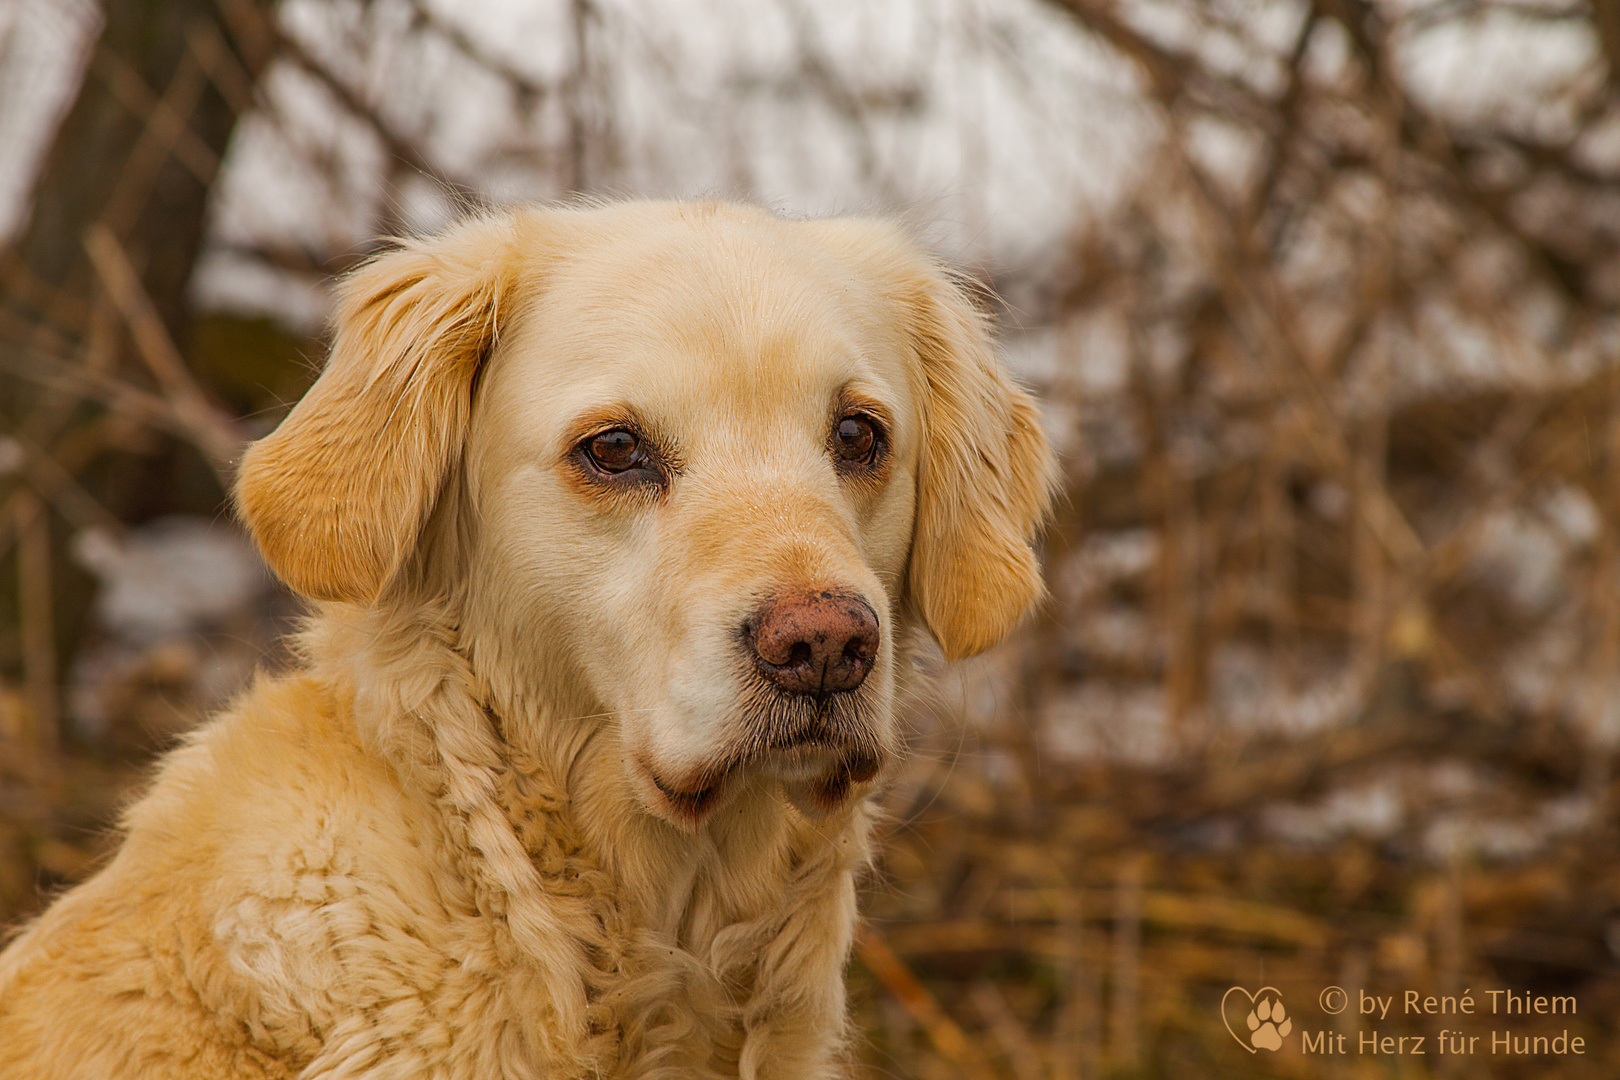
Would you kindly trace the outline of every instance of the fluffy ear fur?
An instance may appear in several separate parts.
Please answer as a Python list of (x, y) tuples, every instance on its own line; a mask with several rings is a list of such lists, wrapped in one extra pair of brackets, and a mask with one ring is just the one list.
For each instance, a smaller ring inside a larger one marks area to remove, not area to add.
[(352, 274), (340, 291), (332, 356), (320, 378), (276, 430), (247, 450), (235, 486), (235, 503), (272, 568), (294, 589), (314, 599), (363, 602), (375, 599), (409, 555), (434, 506), (449, 466), (459, 457), (467, 425), (473, 376), (495, 337), (498, 312), (519, 270), (516, 219), (471, 220), (434, 239), (407, 243)]
[(921, 251), (901, 230), (887, 223), (845, 220), (822, 223), (822, 239), (870, 275), (869, 284), (896, 305), (921, 371), (916, 387), (924, 412), (925, 432), (918, 477), (917, 505), (908, 586), (914, 604), (950, 661), (972, 656), (997, 644), (1045, 590), (1031, 542), (1048, 515), (1058, 470), (1033, 399), (1009, 380), (996, 356), (986, 319), (951, 273)]
[(959, 285), (934, 266), (914, 287), (910, 299), (912, 332), (925, 381), (926, 432), (918, 476), (918, 505), (910, 567), (910, 588), (922, 615), (949, 660), (975, 655), (997, 644), (1045, 590), (1032, 542), (1049, 510), (1056, 477), (1056, 460), (1043, 430), (1036, 402), (1008, 379), (994, 353), (985, 317), (973, 306)]

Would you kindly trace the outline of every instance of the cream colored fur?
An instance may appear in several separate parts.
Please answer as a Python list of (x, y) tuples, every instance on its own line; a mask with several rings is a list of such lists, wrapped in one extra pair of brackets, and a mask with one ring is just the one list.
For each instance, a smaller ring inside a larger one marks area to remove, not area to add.
[[(377, 258), (344, 285), (331, 362), (303, 402), (242, 461), (238, 505), (274, 570), (314, 602), (297, 670), (259, 681), (165, 760), (111, 863), (51, 907), (0, 955), (0, 1076), (3, 1080), (262, 1078), (823, 1077), (840, 1073), (845, 1006), (842, 972), (856, 924), (855, 876), (871, 856), (871, 783), (850, 785), (838, 748), (785, 759), (751, 750), (764, 714), (739, 661), (738, 626), (773, 589), (831, 584), (860, 593), (877, 613), (882, 643), (867, 682), (848, 695), (863, 744), (889, 762), (899, 749), (894, 703), (910, 682), (913, 638), (929, 631), (952, 659), (998, 642), (1040, 591), (1030, 540), (1046, 509), (1053, 463), (1032, 402), (1001, 373), (979, 316), (950, 277), (891, 225), (865, 220), (789, 222), (755, 209), (713, 204), (633, 203), (491, 214)], [(664, 488), (608, 493), (570, 464), (582, 437), (630, 417), (669, 452)], [(892, 451), (877, 474), (851, 479), (830, 463), (830, 426), (850, 399), (887, 419)], [(701, 785), (717, 794), (697, 810), (667, 794)]]

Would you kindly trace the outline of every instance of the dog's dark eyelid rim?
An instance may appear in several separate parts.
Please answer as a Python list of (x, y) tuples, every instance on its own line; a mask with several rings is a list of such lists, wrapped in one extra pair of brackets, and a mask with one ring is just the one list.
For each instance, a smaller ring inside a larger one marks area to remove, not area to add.
[(854, 418), (864, 420), (872, 426), (874, 433), (875, 442), (882, 443), (887, 442), (889, 435), (888, 428), (883, 418), (863, 409), (858, 409), (846, 413), (841, 419)]
[(892, 439), (895, 426), (893, 411), (885, 401), (888, 395), (882, 386), (858, 378), (842, 384), (833, 394), (829, 416), (832, 432), (835, 436), (837, 427), (844, 419), (854, 416), (865, 419), (874, 425), (880, 438), (886, 442)]
[[(604, 483), (663, 483), (667, 481), (669, 468), (657, 443), (636, 425), (622, 420), (616, 420), (594, 427), (575, 441), (570, 455), (581, 461)], [(610, 471), (598, 462), (591, 450), (591, 444), (603, 435), (622, 430), (630, 434), (639, 442), (633, 464), (621, 470)]]
[[(649, 457), (645, 438), (634, 430), (623, 425), (617, 425), (596, 432), (584, 438), (578, 445), (594, 462), (609, 472), (624, 472), (633, 470), (641, 462), (646, 462)], [(602, 462), (595, 450), (595, 444), (604, 437), (620, 432), (629, 435), (634, 443), (630, 456), (624, 468), (616, 470), (606, 468), (606, 463)]]
[(882, 461), (887, 453), (890, 439), (888, 426), (884, 418), (870, 409), (858, 404), (850, 404), (840, 409), (835, 415), (828, 443), (836, 447), (839, 426), (847, 419), (862, 419), (872, 427), (874, 436), (871, 450), (865, 459), (857, 460), (839, 459), (840, 468), (870, 469)]

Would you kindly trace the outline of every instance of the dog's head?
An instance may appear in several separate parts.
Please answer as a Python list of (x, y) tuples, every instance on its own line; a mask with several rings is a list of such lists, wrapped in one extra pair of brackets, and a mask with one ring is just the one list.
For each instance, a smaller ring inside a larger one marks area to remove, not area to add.
[(894, 699), (906, 632), (919, 619), (954, 660), (997, 643), (1041, 591), (1031, 538), (1047, 508), (1053, 463), (1033, 401), (1004, 377), (981, 318), (953, 280), (891, 225), (862, 220), (787, 222), (755, 209), (705, 204), (627, 204), (598, 210), (529, 210), (481, 219), (377, 258), (344, 285), (331, 363), (280, 428), (247, 452), (236, 489), (239, 505), (272, 567), (295, 589), (318, 600), (387, 605), (419, 599), (429, 576), (458, 603), (475, 665), (531, 674), (529, 693), (566, 688), (568, 708), (601, 711), (618, 727), (627, 770), (648, 809), (678, 823), (700, 820), (738, 774), (773, 774), (802, 809), (830, 810), (877, 773), (895, 746)]

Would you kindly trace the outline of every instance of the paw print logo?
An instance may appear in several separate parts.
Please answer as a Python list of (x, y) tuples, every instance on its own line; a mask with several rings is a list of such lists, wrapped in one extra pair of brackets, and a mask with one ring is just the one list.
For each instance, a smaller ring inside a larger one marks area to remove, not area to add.
[[(1239, 1044), (1251, 1053), (1261, 1049), (1275, 1051), (1281, 1048), (1284, 1039), (1291, 1033), (1293, 1026), (1277, 990), (1269, 985), (1252, 994), (1243, 987), (1233, 986), (1223, 996), (1221, 1006), (1223, 1019), (1229, 1032)], [(1235, 995), (1240, 995), (1234, 1012), (1240, 1015), (1244, 1012), (1243, 1005), (1249, 1005), (1240, 1027), (1234, 1025), (1228, 1011), (1228, 1004)]]

